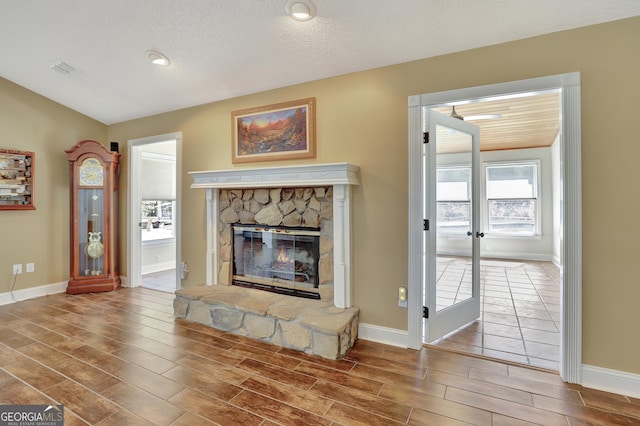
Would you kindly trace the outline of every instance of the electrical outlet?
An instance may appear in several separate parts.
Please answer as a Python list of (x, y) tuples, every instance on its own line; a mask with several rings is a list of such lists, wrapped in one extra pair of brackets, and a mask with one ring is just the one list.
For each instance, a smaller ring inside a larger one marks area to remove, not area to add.
[(180, 264), (180, 279), (186, 279), (186, 276), (189, 271), (189, 270), (187, 267), (187, 266), (186, 262), (182, 261)]
[(13, 267), (12, 272), (14, 275), (21, 274), (22, 274), (22, 264), (14, 264)]
[(35, 264), (33, 263), (27, 263), (26, 266), (26, 271), (27, 273), (31, 273), (35, 271)]

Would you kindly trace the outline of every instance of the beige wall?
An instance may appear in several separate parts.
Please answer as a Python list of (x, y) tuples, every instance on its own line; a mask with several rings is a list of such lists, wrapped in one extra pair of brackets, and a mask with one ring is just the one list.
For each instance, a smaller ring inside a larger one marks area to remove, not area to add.
[[(632, 188), (640, 179), (640, 168), (635, 165), (640, 153), (640, 147), (632, 127), (640, 110), (639, 84), (640, 64), (637, 43), (640, 38), (640, 17), (613, 23), (595, 26), (318, 81), (110, 126), (109, 139), (124, 142), (129, 139), (176, 131), (183, 131), (183, 171), (208, 170), (232, 168), (230, 146), (230, 111), (312, 96), (317, 98), (317, 162), (347, 161), (361, 166), (362, 185), (354, 190), (353, 266), (354, 304), (361, 308), (361, 322), (401, 329), (407, 328), (407, 311), (397, 307), (396, 287), (407, 284), (407, 209), (386, 206), (407, 206), (407, 97), (413, 95), (578, 71), (582, 78), (582, 108), (584, 247), (584, 316), (583, 363), (640, 374), (640, 339), (635, 338), (640, 320), (640, 287), (634, 265), (639, 230), (632, 225), (640, 207), (640, 198)], [(205, 240), (204, 191), (189, 189), (190, 177), (185, 176), (183, 187), (183, 259), (189, 263), (191, 271), (185, 286), (203, 283), (205, 271)]]
[[(413, 95), (577, 71), (582, 75), (583, 238), (583, 363), (591, 365), (640, 374), (640, 339), (636, 339), (640, 315), (640, 285), (634, 265), (640, 231), (634, 226), (640, 202), (634, 183), (640, 181), (640, 145), (633, 129), (640, 110), (640, 58), (636, 44), (640, 37), (640, 17), (620, 21), (313, 82), (109, 126), (106, 140), (118, 140), (124, 153), (121, 186), (127, 188), (126, 140), (177, 131), (183, 131), (183, 185), (182, 256), (191, 269), (185, 287), (202, 283), (205, 275), (205, 225), (204, 190), (189, 190), (190, 180), (187, 171), (239, 168), (253, 165), (233, 166), (230, 160), (230, 111), (312, 96), (317, 98), (317, 163), (348, 161), (361, 167), (362, 185), (354, 190), (353, 268), (354, 304), (361, 308), (361, 321), (391, 328), (407, 329), (407, 311), (396, 306), (396, 287), (407, 282), (407, 209), (386, 206), (407, 206), (407, 97)], [(57, 144), (35, 146), (40, 164), (48, 160), (52, 180), (37, 187), (38, 192), (51, 191), (47, 205), (37, 194), (38, 209), (28, 221), (18, 222), (30, 213), (0, 213), (11, 220), (11, 224), (0, 223), (0, 229), (19, 241), (35, 241), (42, 230), (55, 233), (43, 245), (42, 253), (67, 249), (67, 196), (63, 148), (84, 137), (105, 138), (101, 126), (75, 115)], [(7, 112), (18, 117), (9, 121), (11, 130), (24, 140), (27, 129), (20, 130), (20, 121), (33, 132), (46, 133), (52, 124), (41, 116), (32, 126), (29, 118), (39, 110), (38, 104), (49, 104), (27, 92), (19, 93)], [(20, 284), (35, 286), (66, 278), (67, 253), (55, 253), (52, 257), (34, 261), (49, 270), (38, 279)], [(20, 256), (5, 257), (13, 250), (1, 249), (0, 269), (8, 280), (11, 263), (28, 262), (29, 248), (19, 248)], [(53, 215), (60, 230), (39, 225), (34, 215), (45, 215)], [(127, 275), (126, 262), (125, 223), (121, 222), (123, 274)], [(121, 192), (121, 215), (126, 218), (126, 193)], [(30, 149), (23, 141), (12, 145), (20, 149)], [(67, 110), (55, 109), (49, 114), (65, 115)], [(271, 162), (259, 166), (295, 164)], [(4, 123), (5, 102), (0, 103)], [(50, 158), (40, 151), (52, 150)]]
[[(0, 148), (35, 152), (34, 198), (36, 210), (20, 211), (0, 211), (0, 293), (9, 292), (13, 280), (11, 264), (23, 264), (23, 274), (17, 277), (14, 290), (68, 281), (69, 276), (69, 167), (64, 151), (83, 139), (106, 140), (107, 126), (38, 95), (8, 81), (0, 78)], [(26, 274), (24, 263), (35, 262), (35, 272)]]

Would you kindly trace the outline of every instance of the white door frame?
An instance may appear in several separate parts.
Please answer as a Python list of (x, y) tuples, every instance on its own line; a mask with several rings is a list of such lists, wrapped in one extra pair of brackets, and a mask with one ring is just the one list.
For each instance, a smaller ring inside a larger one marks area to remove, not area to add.
[(141, 210), (139, 201), (140, 197), (140, 182), (141, 146), (161, 142), (176, 140), (176, 197), (173, 228), (176, 242), (176, 277), (177, 289), (181, 288), (181, 188), (182, 164), (181, 160), (182, 144), (182, 132), (171, 133), (136, 139), (128, 141), (128, 196), (127, 224), (128, 270), (128, 287), (138, 287), (142, 283), (141, 270), (141, 243), (139, 234), (140, 230)]
[(561, 224), (562, 229), (560, 258), (562, 266), (560, 352), (560, 376), (565, 382), (582, 383), (582, 225), (581, 180), (581, 145), (580, 72), (569, 73), (477, 87), (447, 91), (409, 97), (409, 182), (408, 277), (409, 281), (408, 316), (408, 348), (419, 349), (422, 345), (422, 307), (424, 298), (422, 286), (424, 281), (422, 259), (424, 233), (415, 231), (422, 228), (423, 216), (422, 196), (424, 189), (422, 180), (423, 172), (422, 160), (423, 134), (421, 115), (423, 106), (434, 105), (471, 99), (555, 89), (561, 89), (560, 153), (561, 181)]

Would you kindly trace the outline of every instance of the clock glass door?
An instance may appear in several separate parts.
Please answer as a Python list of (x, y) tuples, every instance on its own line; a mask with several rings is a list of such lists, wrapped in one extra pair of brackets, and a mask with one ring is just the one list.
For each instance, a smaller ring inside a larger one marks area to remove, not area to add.
[(79, 263), (79, 276), (101, 276), (105, 273), (104, 262), (104, 247), (103, 242), (104, 222), (104, 214), (103, 210), (104, 202), (103, 188), (92, 188), (90, 189), (79, 189), (79, 221), (78, 226), (80, 250)]

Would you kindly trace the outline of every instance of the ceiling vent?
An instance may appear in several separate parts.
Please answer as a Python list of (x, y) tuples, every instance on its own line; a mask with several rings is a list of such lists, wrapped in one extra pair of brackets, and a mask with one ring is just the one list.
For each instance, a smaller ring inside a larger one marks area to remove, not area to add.
[(68, 64), (63, 61), (57, 61), (50, 65), (50, 68), (63, 74), (71, 74), (77, 72), (77, 69)]

